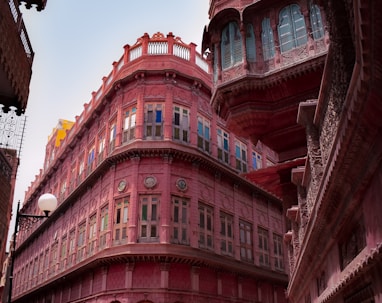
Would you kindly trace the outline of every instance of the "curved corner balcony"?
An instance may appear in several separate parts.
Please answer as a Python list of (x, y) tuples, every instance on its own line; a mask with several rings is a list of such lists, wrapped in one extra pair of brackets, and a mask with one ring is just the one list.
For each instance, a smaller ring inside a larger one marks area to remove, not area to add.
[[(217, 5), (225, 6), (227, 2), (211, 1), (210, 13), (215, 12), (203, 36), (203, 48), (211, 52), (214, 85), (211, 102), (218, 115), (227, 121), (227, 126), (230, 130), (243, 137), (250, 138), (255, 144), (258, 139), (280, 154), (305, 145), (304, 129), (296, 123), (299, 102), (317, 98), (322, 77), (329, 41), (328, 33), (323, 26), (325, 22), (318, 6), (296, 5), (283, 6), (282, 2), (274, 5), (272, 14), (266, 9), (263, 0), (251, 4), (237, 0), (234, 8), (217, 9)], [(289, 23), (285, 23), (286, 17), (301, 25), (296, 33)]]
[[(97, 102), (104, 95), (110, 90), (111, 86), (119, 80), (124, 78), (133, 73), (137, 73), (140, 70), (166, 70), (170, 71), (175, 70), (179, 73), (189, 74), (190, 63), (199, 67), (201, 72), (196, 77), (205, 79), (208, 84), (210, 78), (206, 78), (205, 73), (209, 73), (209, 66), (206, 60), (200, 54), (196, 52), (196, 45), (192, 43), (186, 45), (179, 37), (175, 37), (171, 32), (166, 36), (159, 32), (150, 37), (146, 32), (133, 46), (125, 45), (123, 55), (118, 61), (113, 63), (113, 69), (109, 75), (103, 78), (103, 84), (95, 94), (93, 102)], [(167, 57), (165, 61), (163, 55)]]
[(94, 114), (102, 110), (104, 106), (104, 100), (114, 94), (125, 82), (132, 81), (139, 81), (143, 80), (145, 74), (159, 74), (168, 80), (175, 81), (175, 76), (178, 79), (182, 77), (190, 79), (197, 85), (203, 86), (210, 92), (211, 80), (208, 62), (196, 50), (196, 46), (194, 43), (186, 44), (179, 38), (170, 33), (166, 36), (158, 32), (150, 37), (146, 32), (142, 37), (138, 38), (134, 45), (125, 45), (123, 54), (120, 59), (112, 64), (112, 71), (106, 76), (102, 78), (102, 85), (97, 91), (93, 91), (90, 102), (84, 104), (84, 109), (80, 115), (76, 116), (74, 125), (67, 132), (65, 137), (61, 140), (60, 145), (55, 152), (55, 156), (49, 166), (39, 172), (35, 179), (28, 190), (26, 196), (30, 196), (36, 189), (52, 168), (57, 165), (55, 160), (64, 157), (65, 151), (68, 145), (78, 136), (82, 134), (86, 125), (90, 124), (94, 118)]

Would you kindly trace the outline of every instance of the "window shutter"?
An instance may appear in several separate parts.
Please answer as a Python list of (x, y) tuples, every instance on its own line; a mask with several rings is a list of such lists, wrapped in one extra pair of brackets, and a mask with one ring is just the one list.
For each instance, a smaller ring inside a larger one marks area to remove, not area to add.
[(279, 31), (279, 40), (281, 49), (281, 53), (289, 50), (293, 48), (294, 46), (292, 33), (291, 18), (289, 10), (289, 7), (285, 7), (280, 13), (280, 21), (278, 29)]
[(273, 32), (270, 23), (270, 18), (264, 18), (262, 22), (262, 40), (263, 54), (264, 60), (268, 60), (274, 57), (274, 43)]
[(229, 26), (226, 26), (223, 30), (222, 34), (221, 49), (221, 53), (222, 59), (221, 57), (222, 64), (222, 68), (225, 69), (229, 67), (230, 66), (231, 54), (230, 48), (229, 33)]
[(292, 18), (294, 23), (295, 46), (299, 46), (303, 45), (307, 43), (307, 36), (305, 22), (304, 17), (301, 12), (299, 6), (295, 4), (294, 3), (291, 7)]
[(246, 50), (247, 60), (251, 62), (255, 62), (256, 60), (256, 52), (255, 37), (253, 28), (252, 24), (247, 24), (246, 35)]
[(233, 61), (232, 63), (234, 64), (242, 61), (242, 40), (240, 31), (238, 26), (236, 22), (231, 22), (233, 23), (230, 23), (232, 34), (233, 32), (233, 47), (232, 51), (233, 55)]
[(322, 24), (322, 20), (320, 10), (318, 6), (314, 4), (311, 6), (310, 15), (311, 22), (313, 34), (314, 41), (315, 40), (321, 39), (324, 35), (324, 32)]

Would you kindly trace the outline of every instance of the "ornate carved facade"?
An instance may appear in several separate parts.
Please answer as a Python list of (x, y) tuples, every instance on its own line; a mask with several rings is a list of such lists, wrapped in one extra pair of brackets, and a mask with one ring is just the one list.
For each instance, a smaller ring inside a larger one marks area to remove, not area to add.
[(381, 73), (376, 71), (381, 69), (381, 60), (378, 54), (381, 49), (381, 23), (375, 15), (382, 7), (377, 2), (329, 1), (325, 3), (330, 36), (330, 46), (324, 72), (318, 101), (300, 104), (298, 120), (306, 128), (308, 149), (305, 167), (295, 168), (292, 173), (292, 178), (298, 186), (300, 192), (306, 192), (307, 214), (299, 194), (298, 204), (287, 210), (293, 226), (299, 225), (301, 235), (297, 248), (293, 244), (294, 229), (285, 236), (293, 248), (290, 257), (292, 265), (287, 295), (292, 302), (381, 302), (382, 243), (381, 228), (382, 210), (379, 202), (381, 195), (381, 170), (382, 148), (380, 144), (382, 125), (379, 116), (382, 110), (381, 104), (382, 98), (380, 87), (382, 80)]
[(28, 190), (22, 212), (36, 213), (36, 199), (44, 192), (52, 192), (58, 197), (59, 207), (48, 220), (28, 230), (21, 230), (18, 234), (13, 293), (15, 302), (188, 302), (254, 302), (269, 301), (286, 302), (284, 293), (287, 285), (287, 269), (283, 246), (283, 235), (286, 231), (281, 202), (276, 196), (256, 186), (240, 175), (276, 161), (274, 152), (260, 143), (256, 145), (230, 132), (209, 106), (211, 82), (208, 63), (195, 50), (195, 44), (188, 45), (170, 33), (166, 36), (157, 33), (150, 38), (146, 33), (134, 45), (126, 46), (122, 58), (113, 65), (113, 70), (104, 80), (103, 86), (96, 92), (74, 124), (67, 128), (66, 136), (57, 144), (57, 133), (53, 132), (46, 149), (45, 165)]

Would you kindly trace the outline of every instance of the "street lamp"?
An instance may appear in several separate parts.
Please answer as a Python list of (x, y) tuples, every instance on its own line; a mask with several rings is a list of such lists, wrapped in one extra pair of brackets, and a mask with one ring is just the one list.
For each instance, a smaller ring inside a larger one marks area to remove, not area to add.
[(38, 201), (38, 205), (40, 209), (44, 214), (44, 215), (23, 214), (19, 212), (20, 205), (20, 201), (18, 202), (14, 229), (13, 240), (11, 251), (11, 260), (9, 276), (8, 303), (11, 303), (12, 295), (12, 291), (13, 273), (15, 256), (16, 244), (16, 237), (18, 230), (19, 226), (28, 229), (34, 223), (41, 219), (49, 217), (49, 213), (55, 210), (58, 203), (57, 199), (54, 195), (49, 193), (44, 193), (46, 194), (41, 195)]

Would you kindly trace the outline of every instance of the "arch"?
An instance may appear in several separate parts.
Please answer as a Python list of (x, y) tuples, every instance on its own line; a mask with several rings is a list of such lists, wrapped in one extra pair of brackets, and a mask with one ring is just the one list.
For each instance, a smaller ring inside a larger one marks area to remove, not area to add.
[(303, 45), (307, 43), (307, 35), (305, 21), (304, 17), (301, 12), (300, 7), (296, 4), (292, 4), (285, 7), (280, 11), (279, 16), (279, 20), (278, 31), (280, 47), (281, 52), (285, 52), (297, 47)]
[(242, 41), (240, 29), (238, 23), (234, 21), (231, 21), (224, 27), (221, 36), (221, 55), (222, 69), (226, 69), (242, 61)]

